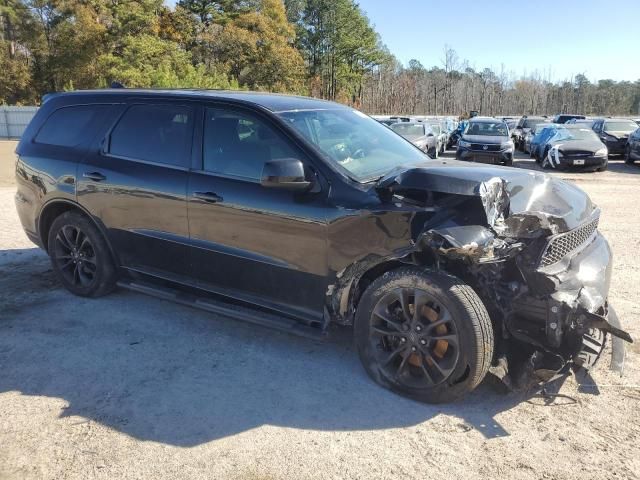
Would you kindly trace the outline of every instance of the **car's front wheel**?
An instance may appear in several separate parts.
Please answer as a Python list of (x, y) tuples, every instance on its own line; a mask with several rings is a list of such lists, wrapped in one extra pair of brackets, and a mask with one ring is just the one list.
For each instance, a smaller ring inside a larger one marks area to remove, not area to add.
[(117, 278), (117, 270), (105, 240), (101, 233), (93, 223), (85, 216), (78, 212), (70, 211), (62, 214), (54, 220), (49, 231), (48, 240), (48, 251), (54, 271), (59, 280), (68, 290), (77, 295), (91, 297), (97, 297), (109, 293), (115, 286)]
[(472, 288), (454, 276), (413, 267), (405, 267), (386, 273), (374, 281), (363, 294), (356, 313), (355, 330), (355, 342), (361, 361), (371, 378), (384, 387), (424, 402), (437, 403), (452, 401), (473, 390), (482, 380), (488, 371), (493, 354), (494, 342), (493, 329), (486, 308)]

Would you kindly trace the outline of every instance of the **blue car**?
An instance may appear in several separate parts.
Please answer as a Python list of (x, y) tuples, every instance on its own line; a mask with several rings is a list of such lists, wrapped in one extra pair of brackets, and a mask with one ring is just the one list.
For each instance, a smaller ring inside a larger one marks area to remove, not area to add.
[(538, 130), (532, 139), (530, 144), (529, 153), (531, 158), (535, 158), (539, 164), (544, 155), (546, 146), (561, 125), (557, 124), (549, 124), (544, 126), (544, 128)]

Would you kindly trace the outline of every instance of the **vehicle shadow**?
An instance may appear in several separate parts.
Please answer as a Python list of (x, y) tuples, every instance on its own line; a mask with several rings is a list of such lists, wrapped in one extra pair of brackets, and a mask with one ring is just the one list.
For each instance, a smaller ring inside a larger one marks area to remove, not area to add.
[(28, 249), (0, 254), (0, 394), (13, 391), (26, 395), (61, 398), (68, 404), (59, 417), (77, 416), (102, 424), (136, 438), (180, 446), (193, 446), (266, 425), (325, 431), (376, 430), (418, 425), (443, 414), (455, 418), (452, 428), (467, 431), (475, 429), (489, 439), (510, 434), (495, 417), (532, 396), (521, 394), (502, 394), (485, 383), (461, 402), (445, 405), (426, 405), (402, 398), (373, 384), (364, 372), (354, 351), (350, 329), (336, 328), (330, 340), (320, 343), (257, 327), (135, 293), (119, 291), (97, 300), (74, 297), (58, 286), (43, 253)]

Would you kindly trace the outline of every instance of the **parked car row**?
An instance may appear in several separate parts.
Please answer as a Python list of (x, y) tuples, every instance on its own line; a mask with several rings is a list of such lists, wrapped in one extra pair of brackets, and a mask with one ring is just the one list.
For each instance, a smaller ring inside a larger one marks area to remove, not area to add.
[(432, 158), (437, 158), (449, 148), (457, 145), (456, 158), (460, 160), (507, 165), (512, 165), (514, 152), (517, 149), (527, 153), (545, 168), (582, 167), (598, 171), (607, 170), (609, 155), (623, 155), (628, 164), (640, 159), (640, 135), (637, 120), (621, 118), (591, 118), (577, 114), (558, 114), (552, 118), (545, 116), (505, 116), (496, 118), (475, 116), (467, 120), (458, 121), (452, 118), (441, 118), (421, 116), (373, 116), (377, 120), (412, 142)]
[(385, 125), (411, 142), (426, 153), (432, 158), (438, 158), (450, 145), (450, 138), (452, 133), (458, 126), (458, 120), (452, 117), (402, 116), (389, 116), (375, 115), (371, 117)]

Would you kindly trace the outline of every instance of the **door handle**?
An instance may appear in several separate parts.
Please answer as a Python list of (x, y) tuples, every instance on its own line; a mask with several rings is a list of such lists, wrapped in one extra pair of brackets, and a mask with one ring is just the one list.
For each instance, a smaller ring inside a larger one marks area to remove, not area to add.
[(106, 176), (102, 174), (99, 172), (87, 172), (83, 173), (83, 178), (85, 178), (98, 182), (102, 181), (106, 179)]
[(204, 201), (210, 203), (214, 203), (223, 201), (222, 197), (212, 192), (194, 192), (193, 197)]

